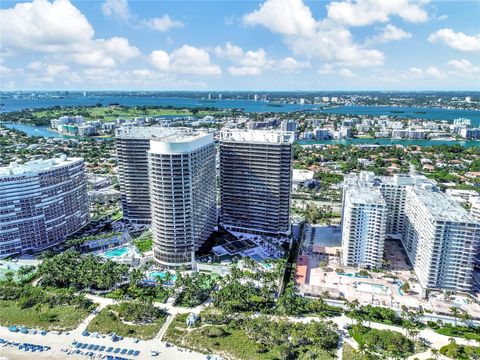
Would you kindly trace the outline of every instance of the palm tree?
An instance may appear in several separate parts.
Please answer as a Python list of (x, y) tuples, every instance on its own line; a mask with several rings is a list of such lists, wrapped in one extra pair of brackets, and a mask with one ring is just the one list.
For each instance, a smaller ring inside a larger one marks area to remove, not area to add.
[(467, 312), (465, 311), (461, 311), (460, 317), (467, 326), (468, 326), (470, 321), (472, 320), (472, 316)]
[(357, 312), (357, 309), (359, 305), (359, 303), (358, 299), (354, 299), (354, 300), (350, 302), (346, 301), (348, 302), (346, 304), (353, 316), (352, 317), (352, 323), (353, 325), (353, 321)]
[(457, 321), (460, 314), (460, 312), (458, 308), (454, 306), (453, 305), (450, 309), (451, 315), (454, 319), (454, 325), (457, 326)]

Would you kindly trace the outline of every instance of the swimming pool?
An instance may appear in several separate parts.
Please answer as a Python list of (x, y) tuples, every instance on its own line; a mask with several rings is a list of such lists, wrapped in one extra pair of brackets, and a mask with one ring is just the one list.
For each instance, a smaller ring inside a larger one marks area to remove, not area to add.
[(360, 275), (357, 273), (352, 273), (338, 272), (338, 275), (343, 276), (351, 277), (362, 278), (369, 278), (369, 276), (367, 275)]
[(260, 262), (264, 260), (265, 259), (256, 253), (250, 255), (248, 256), (258, 262)]
[(260, 255), (256, 253), (249, 255), (249, 257), (258, 262), (263, 268), (268, 270), (269, 269), (273, 266), (272, 265), (264, 262), (265, 258), (264, 258)]
[(122, 247), (110, 250), (109, 250), (101, 254), (106, 258), (109, 259), (113, 258), (122, 257), (123, 257), (130, 253), (132, 251), (134, 251), (129, 247)]
[(375, 284), (366, 282), (359, 282), (356, 284), (356, 288), (358, 291), (372, 293), (382, 295), (390, 295), (391, 293), (391, 289), (387, 286), (379, 284)]
[(400, 296), (403, 296), (404, 294), (402, 290), (401, 289), (401, 288), (403, 284), (403, 282), (402, 281), (397, 279), (397, 280), (394, 281), (395, 285), (396, 284), (397, 291)]
[[(158, 277), (163, 280), (167, 276), (167, 272), (163, 271), (153, 271), (149, 273), (148, 278), (152, 280), (154, 280)], [(174, 274), (170, 274), (170, 277), (171, 281), (175, 281), (176, 279), (176, 275)]]
[(468, 303), (467, 299), (460, 297), (455, 297), (452, 301), (455, 306), (460, 307), (464, 305), (468, 304)]

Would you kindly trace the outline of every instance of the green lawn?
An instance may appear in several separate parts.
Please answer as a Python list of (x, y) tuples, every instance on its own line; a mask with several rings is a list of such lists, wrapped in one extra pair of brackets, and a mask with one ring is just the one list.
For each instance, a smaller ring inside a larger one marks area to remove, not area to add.
[(87, 326), (87, 331), (92, 332), (98, 332), (103, 334), (107, 334), (113, 332), (121, 336), (142, 339), (144, 340), (151, 339), (156, 335), (164, 323), (166, 318), (162, 316), (156, 319), (153, 323), (147, 324), (134, 324), (130, 322), (128, 323), (123, 322), (118, 316), (116, 311), (119, 305), (109, 305), (98, 314)]
[(465, 346), (454, 343), (449, 344), (444, 346), (439, 350), (441, 354), (453, 359), (464, 360), (468, 360), (478, 358), (476, 359), (480, 358), (480, 347), (469, 346)]
[[(34, 111), (32, 115), (36, 118), (54, 118), (65, 115), (82, 115), (88, 120), (100, 119), (106, 121), (113, 121), (120, 117), (130, 119), (137, 117), (160, 116), (191, 116), (195, 114), (189, 109), (144, 109), (135, 107), (125, 108), (95, 107), (83, 107), (71, 107), (59, 110), (55, 109), (39, 111)], [(222, 110), (212, 111), (201, 110), (195, 115), (202, 116), (214, 114)]]
[(142, 253), (147, 252), (152, 250), (153, 244), (153, 239), (151, 238), (146, 238), (144, 239), (138, 239), (134, 240), (134, 243), (137, 249)]
[(71, 330), (76, 328), (90, 313), (86, 310), (70, 305), (61, 305), (50, 308), (45, 305), (38, 308), (34, 307), (30, 308), (22, 309), (13, 301), (9, 300), (0, 300), (0, 323), (3, 327), (12, 325), (38, 328), (48, 330)]
[(459, 337), (471, 340), (475, 340), (480, 342), (480, 327), (477, 327), (455, 326), (448, 324), (434, 331), (440, 334), (451, 337)]
[(366, 360), (366, 356), (356, 351), (353, 347), (346, 343), (344, 343), (343, 348), (343, 353), (342, 360)]
[(406, 358), (415, 353), (415, 345), (413, 341), (409, 339), (399, 332), (390, 330), (380, 330), (358, 325), (354, 325), (349, 331), (349, 333), (359, 345), (362, 345), (372, 353), (397, 358)]
[[(163, 340), (174, 344), (180, 347), (189, 349), (206, 354), (211, 353), (222, 355), (226, 358), (232, 359), (251, 360), (266, 360), (283, 359), (285, 355), (285, 348), (281, 346), (261, 347), (247, 337), (241, 326), (236, 325), (231, 327), (228, 325), (203, 325), (191, 329), (187, 329), (185, 324), (188, 314), (182, 314), (175, 317), (164, 336)], [(328, 352), (324, 351), (317, 352), (311, 357), (306, 356), (309, 350), (307, 347), (300, 347), (298, 359), (334, 360)]]

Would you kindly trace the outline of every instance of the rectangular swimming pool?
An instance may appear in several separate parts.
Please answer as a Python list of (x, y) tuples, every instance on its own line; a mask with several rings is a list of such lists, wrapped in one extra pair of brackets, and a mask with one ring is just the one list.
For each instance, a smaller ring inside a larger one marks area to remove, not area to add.
[(356, 284), (356, 288), (358, 291), (377, 294), (382, 295), (390, 295), (391, 293), (391, 289), (387, 286), (384, 285), (365, 282), (359, 282)]

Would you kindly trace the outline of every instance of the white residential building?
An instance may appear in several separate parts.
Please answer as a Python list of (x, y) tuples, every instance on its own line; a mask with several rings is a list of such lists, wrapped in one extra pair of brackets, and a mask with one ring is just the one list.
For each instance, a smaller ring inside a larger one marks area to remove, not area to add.
[(476, 197), (471, 203), (471, 207), (470, 212), (473, 217), (479, 222), (480, 222), (480, 198)]
[[(363, 266), (361, 254), (373, 254), (370, 243), (378, 245), (377, 253), (383, 254), (383, 242), (376, 238), (377, 233), (361, 232), (357, 229), (366, 229), (378, 227), (385, 222), (385, 230), (382, 236), (400, 239), (423, 288), (444, 289), (463, 291), (471, 290), (474, 259), (480, 245), (480, 224), (473, 213), (478, 211), (475, 206), (470, 215), (448, 195), (440, 192), (435, 187), (436, 183), (422, 176), (396, 175), (392, 177), (376, 176), (370, 172), (362, 172), (358, 175), (347, 175), (345, 179), (342, 220), (343, 228), (343, 261), (346, 266)], [(368, 209), (370, 217), (357, 215), (364, 209)], [(380, 211), (382, 203), (380, 199), (384, 200), (386, 211)], [(358, 237), (360, 232), (365, 238)]]
[(374, 268), (381, 267), (383, 258), (383, 253), (388, 210), (387, 205), (379, 189), (368, 185), (355, 185), (347, 188), (344, 192), (342, 222), (342, 261), (345, 266), (360, 267), (369, 267)]
[(89, 221), (89, 210), (83, 158), (67, 158), (63, 156), (54, 159), (32, 161), (22, 164), (13, 163), (6, 167), (0, 167), (0, 258), (25, 251), (38, 251), (55, 245), (61, 242), (69, 235), (77, 231)]
[(461, 137), (462, 137), (466, 139), (472, 139), (470, 140), (480, 139), (480, 128), (462, 128), (459, 133)]
[(147, 152), (150, 148), (150, 139), (158, 139), (178, 133), (186, 134), (192, 133), (193, 129), (185, 128), (145, 127), (123, 127), (116, 130), (116, 146), (118, 162), (118, 176), (120, 188), (122, 209), (124, 218), (132, 222), (139, 224), (149, 224), (151, 220), (149, 189), (148, 166), (148, 161)]
[(415, 187), (409, 187), (407, 191), (405, 209), (405, 220), (402, 239), (403, 245), (423, 289), (444, 289), (454, 291), (470, 291), (472, 287), (474, 262), (480, 243), (480, 224), (468, 212), (446, 195), (437, 191), (427, 190)]
[(151, 206), (152, 231), (154, 244), (153, 249), (155, 261), (161, 266), (166, 268), (195, 267), (195, 252), (213, 232), (217, 224), (215, 161), (215, 148), (213, 134), (203, 133), (183, 134), (179, 133), (150, 141), (150, 149), (148, 153), (148, 166)]
[(402, 232), (403, 226), (405, 206), (406, 188), (410, 186), (419, 186), (428, 188), (432, 188), (436, 185), (435, 181), (428, 179), (422, 175), (408, 175), (396, 174), (393, 176), (375, 176), (373, 172), (361, 171), (360, 174), (350, 174), (345, 177), (345, 184), (355, 184), (374, 186), (378, 187), (387, 204), (388, 209), (386, 235), (393, 238), (400, 238)]

